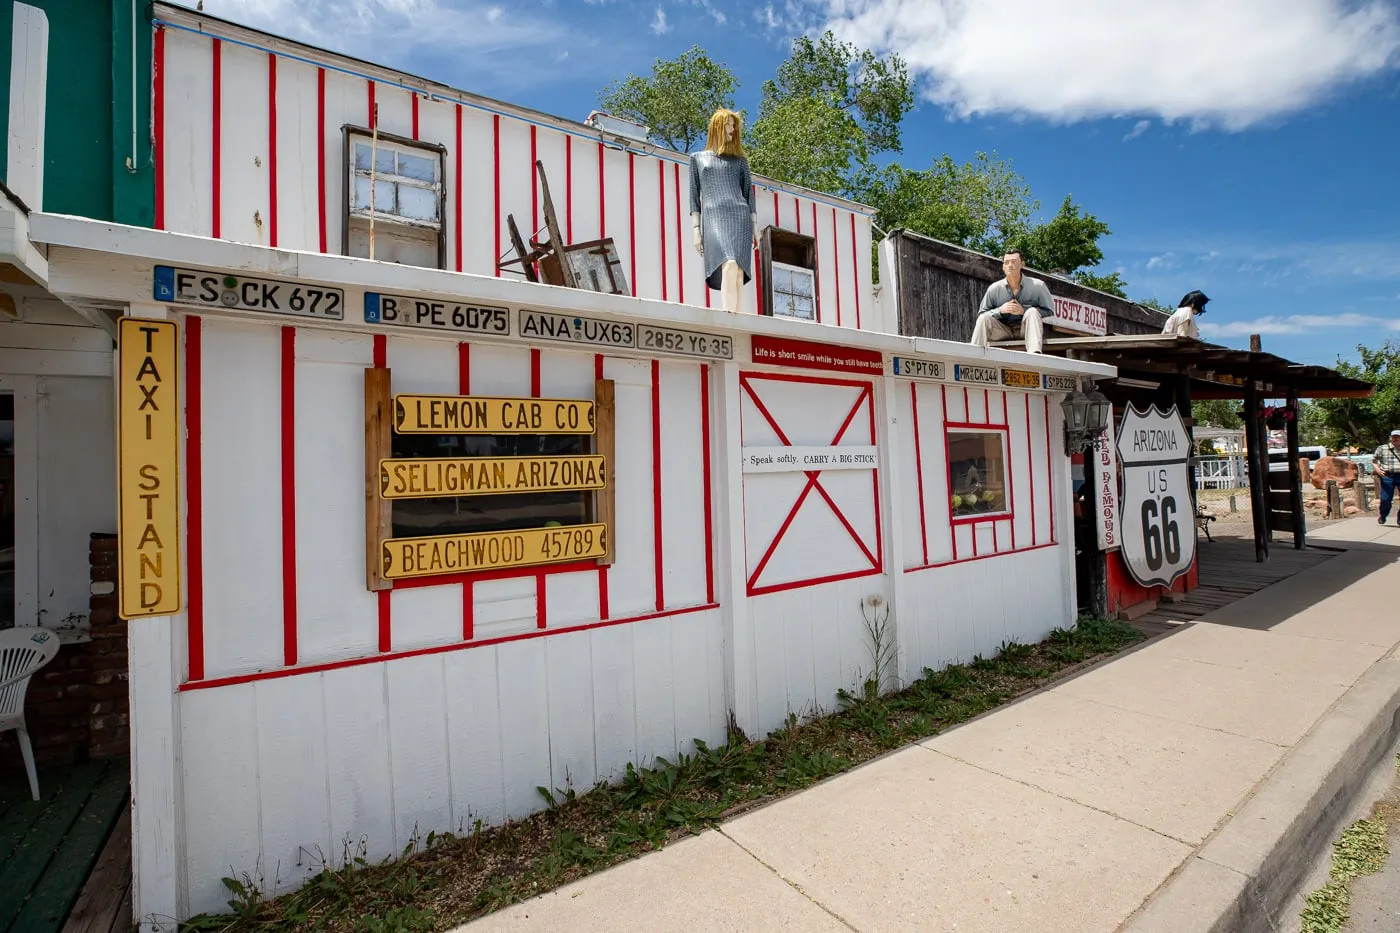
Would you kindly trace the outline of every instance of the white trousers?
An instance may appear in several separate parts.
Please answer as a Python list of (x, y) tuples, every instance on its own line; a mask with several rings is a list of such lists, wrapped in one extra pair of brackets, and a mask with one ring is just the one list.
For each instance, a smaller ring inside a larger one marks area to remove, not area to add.
[[(1015, 329), (1002, 323), (997, 318), (994, 312), (979, 314), (970, 343), (982, 347), (988, 347), (993, 340), (1007, 340), (1018, 336)], [(1039, 309), (1032, 307), (1025, 309), (1022, 321), (1026, 350), (1033, 353), (1041, 353), (1043, 349), (1043, 329), (1042, 314)]]

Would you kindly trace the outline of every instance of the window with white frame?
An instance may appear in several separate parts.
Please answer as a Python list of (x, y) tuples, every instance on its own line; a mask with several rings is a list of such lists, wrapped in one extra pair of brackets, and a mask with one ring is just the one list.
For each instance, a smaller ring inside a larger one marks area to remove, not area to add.
[(954, 519), (1009, 513), (1010, 505), (1008, 499), (1005, 431), (997, 429), (960, 429), (947, 432), (947, 451), (952, 493), (951, 508)]
[(809, 321), (814, 320), (816, 312), (815, 293), (815, 275), (814, 270), (776, 261), (772, 262), (772, 286), (773, 314), (777, 316), (786, 316)]
[(346, 254), (408, 264), (442, 268), (445, 260), (445, 148), (359, 127), (345, 127), (345, 250)]

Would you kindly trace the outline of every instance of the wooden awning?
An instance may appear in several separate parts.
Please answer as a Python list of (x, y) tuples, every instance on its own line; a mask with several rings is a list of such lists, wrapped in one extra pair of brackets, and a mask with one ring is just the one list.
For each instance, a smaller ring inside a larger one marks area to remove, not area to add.
[[(1299, 364), (1266, 352), (1234, 349), (1185, 337), (1161, 334), (1049, 339), (1045, 343), (1045, 354), (1114, 365), (1123, 377), (1186, 374), (1192, 379), (1191, 394), (1194, 399), (1243, 399), (1246, 386), (1253, 382), (1257, 391), (1265, 397), (1285, 397), (1292, 393), (1301, 398), (1359, 398), (1374, 395), (1374, 385), (1343, 375), (1327, 367)], [(1021, 350), (1023, 341), (996, 342), (995, 346)]]

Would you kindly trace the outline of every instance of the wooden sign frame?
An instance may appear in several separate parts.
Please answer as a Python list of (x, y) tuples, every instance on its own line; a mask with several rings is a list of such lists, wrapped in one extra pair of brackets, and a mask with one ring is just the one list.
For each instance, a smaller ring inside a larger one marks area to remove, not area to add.
[[(384, 543), (393, 539), (393, 499), (381, 496), (380, 471), (382, 461), (393, 459), (394, 405), (391, 372), (387, 367), (365, 368), (364, 383), (365, 407), (365, 515), (366, 587), (372, 592), (391, 590), (395, 582), (384, 575)], [(605, 487), (593, 491), (592, 525), (602, 525), (606, 531), (606, 554), (595, 559), (598, 566), (609, 566), (615, 562), (616, 486), (614, 475), (616, 448), (615, 386), (613, 380), (595, 380), (593, 454), (603, 456)], [(461, 574), (443, 574), (457, 579)]]

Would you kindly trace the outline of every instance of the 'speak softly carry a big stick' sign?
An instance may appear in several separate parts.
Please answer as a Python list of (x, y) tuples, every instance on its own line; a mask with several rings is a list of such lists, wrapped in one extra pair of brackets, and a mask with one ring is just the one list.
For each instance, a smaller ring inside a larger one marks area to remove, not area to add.
[(181, 608), (179, 460), (179, 430), (176, 361), (177, 327), (172, 322), (124, 318), (119, 321), (118, 345), (119, 447), (119, 599), (121, 616), (126, 619), (173, 614)]

